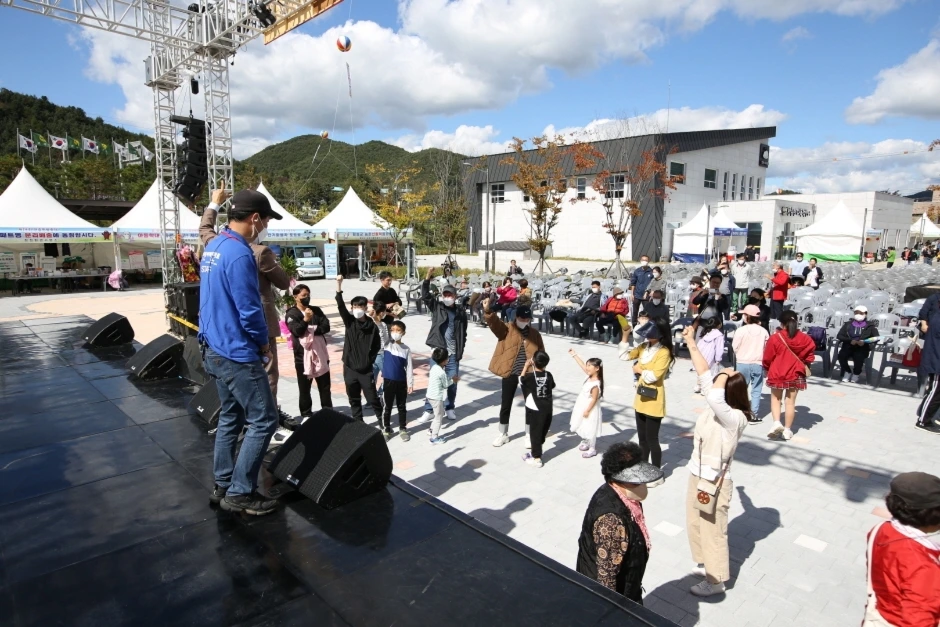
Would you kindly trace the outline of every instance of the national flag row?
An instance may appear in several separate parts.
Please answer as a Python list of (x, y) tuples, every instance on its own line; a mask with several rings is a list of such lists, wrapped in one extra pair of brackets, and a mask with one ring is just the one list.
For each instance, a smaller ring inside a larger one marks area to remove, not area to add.
[(140, 141), (130, 142), (123, 144), (116, 142), (108, 143), (86, 138), (69, 136), (61, 137), (31, 132), (29, 138), (18, 133), (18, 147), (35, 154), (40, 147), (64, 151), (71, 150), (107, 155), (116, 154), (126, 161), (136, 161), (142, 158), (149, 162), (153, 160), (154, 154), (150, 151)]

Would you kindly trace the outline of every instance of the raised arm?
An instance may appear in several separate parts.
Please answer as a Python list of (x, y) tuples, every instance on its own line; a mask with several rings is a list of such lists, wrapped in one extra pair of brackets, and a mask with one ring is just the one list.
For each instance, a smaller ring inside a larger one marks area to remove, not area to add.
[(573, 348), (570, 348), (568, 352), (575, 360), (582, 370), (587, 374), (585, 362), (583, 360), (575, 351)]
[(355, 319), (348, 310), (343, 298), (342, 286), (343, 278), (339, 274), (336, 279), (336, 292), (335, 299), (338, 311), (345, 326), (348, 326), (353, 323)]
[(500, 340), (504, 339), (508, 333), (508, 327), (499, 318), (499, 316), (489, 310), (491, 301), (487, 300), (483, 302), (484, 319), (488, 327), (497, 339)]

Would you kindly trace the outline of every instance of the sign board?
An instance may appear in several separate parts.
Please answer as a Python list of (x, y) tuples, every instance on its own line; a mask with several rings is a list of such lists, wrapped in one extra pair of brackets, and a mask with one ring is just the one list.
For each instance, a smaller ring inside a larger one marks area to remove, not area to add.
[(162, 269), (162, 255), (161, 251), (147, 251), (146, 257), (147, 267), (150, 269)]
[(779, 210), (779, 215), (787, 217), (792, 217), (807, 218), (812, 216), (812, 211), (804, 207), (781, 206)]
[(338, 245), (334, 243), (326, 243), (324, 246), (325, 279), (335, 279), (338, 275)]
[(56, 269), (56, 258), (49, 256), (43, 256), (40, 261), (41, 268), (45, 273), (50, 274), (54, 273)]
[(264, 31), (264, 44), (268, 44), (294, 29), (316, 17), (331, 8), (339, 4), (343, 0), (284, 0), (280, 2), (267, 4), (269, 9), (273, 9), (273, 14), (277, 21)]
[(38, 254), (34, 252), (20, 252), (20, 268), (24, 273), (26, 270), (26, 265), (30, 263), (33, 269), (37, 269), (38, 263)]
[(95, 227), (84, 229), (52, 229), (48, 227), (2, 227), (0, 231), (0, 244), (5, 243), (57, 243), (102, 242), (111, 241), (111, 232)]
[(718, 228), (716, 227), (713, 232), (714, 236), (719, 237), (742, 236), (746, 236), (748, 232), (746, 228)]
[[(336, 229), (336, 239), (339, 240), (369, 241), (374, 240), (395, 240), (393, 234), (387, 230), (376, 228), (365, 228), (361, 229)], [(406, 239), (411, 236), (410, 230), (405, 236)]]
[(0, 253), (0, 272), (5, 273), (17, 273), (17, 268), (15, 254), (11, 252)]
[(145, 269), (146, 267), (144, 255), (143, 251), (130, 251), (127, 258), (128, 260), (128, 269)]

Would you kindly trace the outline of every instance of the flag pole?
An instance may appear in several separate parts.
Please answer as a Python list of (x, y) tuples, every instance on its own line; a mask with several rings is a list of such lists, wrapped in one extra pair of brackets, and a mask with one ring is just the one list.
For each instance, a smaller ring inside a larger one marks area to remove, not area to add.
[(17, 156), (19, 159), (20, 155), (20, 143), (21, 143), (20, 139), (21, 135), (20, 135), (18, 127), (17, 126), (16, 132), (16, 136)]
[[(33, 166), (35, 166), (35, 151), (31, 151), (32, 163)], [(32, 135), (33, 133), (30, 127), (30, 139), (32, 142)]]
[(48, 154), (49, 158), (50, 168), (52, 167), (51, 150), (51, 136), (47, 129)]

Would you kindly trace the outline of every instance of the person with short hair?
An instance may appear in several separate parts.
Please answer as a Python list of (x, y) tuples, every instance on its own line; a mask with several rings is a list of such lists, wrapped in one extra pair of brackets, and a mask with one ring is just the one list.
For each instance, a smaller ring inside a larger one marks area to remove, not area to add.
[(353, 419), (363, 421), (362, 398), (363, 394), (374, 412), (378, 423), (381, 425), (383, 410), (376, 391), (375, 379), (373, 373), (373, 365), (382, 346), (381, 333), (375, 322), (367, 316), (368, 300), (363, 296), (356, 296), (350, 300), (351, 313), (343, 298), (342, 286), (343, 276), (337, 276), (335, 302), (346, 330), (342, 358), (344, 366), (343, 377)]
[(739, 253), (736, 258), (736, 262), (731, 266), (731, 272), (735, 286), (732, 294), (733, 298), (732, 307), (735, 311), (743, 308), (747, 304), (748, 294), (748, 287), (752, 277), (752, 266), (747, 260), (745, 253)]
[(539, 468), (543, 466), (542, 459), (543, 446), (552, 421), (553, 413), (553, 404), (552, 391), (555, 387), (555, 382), (551, 374), (546, 369), (550, 359), (547, 353), (539, 351), (526, 363), (520, 380), (526, 409), (526, 423), (529, 429), (530, 440), (529, 447), (531, 451), (523, 456), (523, 461), (532, 466)]
[(393, 277), (391, 273), (387, 271), (383, 271), (379, 273), (378, 278), (381, 285), (377, 291), (373, 298), (373, 302), (383, 303), (385, 307), (385, 313), (382, 321), (389, 326), (396, 318), (392, 311), (394, 305), (404, 306), (396, 290), (391, 287)]
[(811, 257), (806, 268), (803, 269), (802, 274), (804, 280), (804, 284), (808, 285), (815, 290), (818, 289), (824, 278), (822, 269), (817, 265), (818, 261), (815, 257)]
[(443, 443), (444, 439), (439, 435), (444, 413), (444, 401), (448, 387), (460, 378), (456, 376), (449, 377), (445, 370), (449, 355), (447, 350), (443, 348), (435, 348), (432, 352), (432, 364), (429, 374), (426, 395), (426, 405), (430, 405), (432, 409), (432, 418), (429, 430), (431, 444)]
[(593, 494), (586, 510), (578, 543), (576, 570), (583, 575), (637, 603), (642, 605), (643, 579), (651, 548), (651, 535), (647, 526), (642, 504), (648, 493), (648, 484), (662, 478), (663, 471), (643, 461), (639, 446), (631, 442), (619, 442), (611, 445), (603, 455), (600, 465), (604, 482)]
[(494, 311), (505, 311), (514, 306), (518, 293), (511, 278), (505, 277), (502, 285), (496, 289), (498, 297), (497, 302), (493, 308)]
[(629, 315), (629, 303), (626, 298), (626, 294), (623, 289), (614, 286), (611, 297), (607, 299), (601, 307), (595, 323), (599, 336), (599, 341), (604, 342), (607, 325), (617, 323), (617, 327), (622, 333), (622, 330), (629, 327), (627, 316)]
[(516, 260), (511, 260), (509, 269), (506, 276), (522, 275), (523, 273), (522, 269), (517, 265)]
[(665, 303), (664, 298), (664, 292), (659, 289), (655, 289), (651, 294), (649, 299), (641, 302), (641, 313), (645, 313), (647, 317), (653, 320), (662, 320), (668, 323), (670, 321), (669, 308)]
[[(446, 349), (449, 356), (445, 369), (452, 382), (448, 387), (447, 396), (444, 408), (446, 420), (456, 420), (455, 406), (458, 379), (460, 371), (460, 363), (463, 357), (467, 339), (468, 322), (465, 308), (457, 303), (457, 290), (450, 284), (441, 287), (440, 299), (435, 299), (430, 292), (430, 281), (433, 276), (433, 268), (429, 268), (425, 279), (422, 283), (422, 300), (431, 313), (431, 324), (425, 344), (430, 347)], [(429, 403), (425, 403), (422, 421), (430, 420), (433, 409)]]
[[(842, 373), (841, 382), (857, 383), (870, 353), (872, 345), (871, 341), (879, 336), (878, 326), (876, 322), (868, 319), (868, 308), (863, 305), (859, 305), (854, 308), (853, 319), (844, 323), (837, 334), (837, 340), (841, 343), (838, 358)], [(853, 368), (849, 368), (849, 359), (853, 361)]]
[(569, 315), (568, 320), (571, 325), (572, 336), (578, 338), (584, 338), (588, 336), (590, 329), (599, 315), (604, 304), (606, 303), (607, 297), (601, 293), (601, 284), (599, 280), (592, 280), (590, 291), (585, 294), (580, 307), (573, 314)]
[(750, 392), (752, 417), (748, 420), (755, 423), (762, 421), (760, 414), (761, 393), (764, 379), (763, 358), (764, 350), (770, 334), (761, 324), (761, 311), (757, 305), (748, 304), (740, 312), (743, 324), (736, 330), (732, 339), (732, 347), (734, 352), (736, 368), (747, 381)]
[(787, 297), (789, 286), (789, 276), (780, 261), (773, 261), (771, 274), (764, 275), (767, 279), (771, 281), (770, 298), (770, 313), (773, 319), (779, 319), (783, 312), (783, 304)]
[[(321, 308), (310, 305), (310, 290), (306, 284), (298, 284), (291, 290), (296, 304), (285, 311), (285, 321), (290, 332), (292, 349), (299, 394), (299, 407), (301, 422), (313, 414), (311, 393), (312, 383), (316, 382), (321, 408), (332, 408), (330, 369), (329, 355), (325, 338), (330, 331), (330, 322)], [(286, 428), (296, 428), (300, 423), (293, 418)]]
[(414, 380), (412, 358), (410, 348), (402, 342), (406, 329), (405, 323), (395, 319), (389, 326), (389, 339), (384, 348), (384, 356), (382, 370), (382, 374), (384, 390), (384, 411), (382, 423), (383, 434), (387, 442), (393, 435), (390, 422), (393, 405), (398, 408), (399, 428), (399, 434), (402, 441), (410, 441), (410, 436), (407, 430), (406, 407), (407, 395), (412, 393), (414, 389)]
[(650, 283), (653, 279), (653, 272), (649, 265), (649, 255), (641, 255), (640, 260), (640, 265), (631, 273), (630, 278), (629, 291), (632, 295), (633, 307), (632, 305), (631, 322), (632, 326), (636, 327), (636, 321), (639, 311), (639, 301), (642, 300), (647, 291)]
[(890, 246), (887, 248), (886, 261), (886, 267), (889, 269), (893, 267), (896, 261), (897, 253), (895, 246)]
[(789, 276), (803, 276), (803, 271), (809, 264), (804, 260), (804, 256), (802, 252), (797, 252), (794, 260), (791, 261), (789, 265)]
[(703, 313), (707, 308), (711, 307), (718, 313), (722, 320), (726, 320), (730, 318), (730, 297), (726, 294), (720, 292), (723, 279), (722, 275), (718, 272), (712, 272), (709, 276), (707, 289), (702, 289), (692, 302), (697, 306), (699, 314)]

